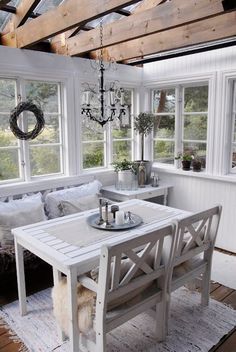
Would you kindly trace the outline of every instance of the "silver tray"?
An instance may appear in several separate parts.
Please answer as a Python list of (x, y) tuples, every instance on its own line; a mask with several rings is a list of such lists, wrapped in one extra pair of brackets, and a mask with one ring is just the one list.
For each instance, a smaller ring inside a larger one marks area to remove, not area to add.
[(135, 214), (131, 213), (131, 221), (127, 220), (128, 221), (121, 225), (116, 225), (114, 221), (110, 221), (110, 226), (107, 226), (105, 222), (101, 225), (98, 224), (99, 216), (99, 214), (98, 213), (90, 215), (87, 219), (87, 223), (91, 226), (98, 229), (112, 231), (119, 231), (128, 229), (133, 228), (140, 225), (142, 222), (142, 218), (139, 216)]

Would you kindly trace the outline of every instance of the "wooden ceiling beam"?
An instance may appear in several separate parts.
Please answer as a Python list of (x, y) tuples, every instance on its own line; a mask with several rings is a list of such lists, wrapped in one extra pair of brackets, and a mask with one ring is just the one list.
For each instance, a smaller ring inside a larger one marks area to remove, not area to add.
[(13, 25), (14, 23), (14, 28), (16, 28), (24, 24), (30, 16), (30, 15), (34, 10), (37, 6), (41, 0), (21, 0), (21, 1), (18, 7), (17, 6), (16, 14), (12, 19)]
[(27, 47), (44, 39), (46, 39), (87, 22), (95, 19), (124, 7), (140, 1), (141, 0), (99, 0), (101, 1), (93, 0), (65, 0), (60, 6), (43, 14), (39, 17), (31, 21), (26, 23), (12, 32), (3, 36), (2, 37), (2, 44), (5, 45), (21, 48)]
[(147, 10), (151, 8), (153, 8), (158, 5), (163, 3), (163, 0), (144, 0), (134, 9), (133, 14), (141, 12)]
[[(21, 0), (20, 4), (19, 5), (16, 9), (15, 14), (13, 14), (1, 33), (4, 35), (14, 30), (18, 27), (22, 25), (26, 22), (28, 18), (32, 16), (34, 10), (37, 6), (39, 4), (40, 0)], [(37, 16), (36, 14), (35, 19)]]
[[(236, 35), (236, 11), (231, 11), (233, 12), (226, 13), (210, 18), (206, 19), (162, 32), (153, 34), (143, 38), (133, 40), (106, 48), (104, 50), (104, 56), (107, 60), (112, 59), (118, 62), (126, 61), (126, 60), (143, 57), (149, 55), (164, 52), (169, 50), (181, 48), (231, 37)], [(100, 51), (91, 52), (90, 58), (99, 59)]]
[[(186, 1), (178, 0), (172, 0), (172, 1), (163, 3), (163, 4), (147, 10), (116, 21), (103, 27), (103, 47), (105, 47), (117, 44), (134, 39), (142, 37), (165, 30), (208, 17), (225, 12), (221, 0), (190, 0)], [(93, 50), (100, 49), (100, 31), (98, 27), (86, 33), (84, 32), (74, 37), (67, 39), (65, 49), (68, 55), (72, 56), (84, 54)]]

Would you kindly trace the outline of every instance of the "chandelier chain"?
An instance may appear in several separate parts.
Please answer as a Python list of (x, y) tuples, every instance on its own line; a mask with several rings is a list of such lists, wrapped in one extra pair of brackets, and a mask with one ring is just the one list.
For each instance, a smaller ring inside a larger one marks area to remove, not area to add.
[(100, 60), (103, 65), (103, 19), (101, 19), (100, 22), (100, 44), (101, 48), (100, 53)]

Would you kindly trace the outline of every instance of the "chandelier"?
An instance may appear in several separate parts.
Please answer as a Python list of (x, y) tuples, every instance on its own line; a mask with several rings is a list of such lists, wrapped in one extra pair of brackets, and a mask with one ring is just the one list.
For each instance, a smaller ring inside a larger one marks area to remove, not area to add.
[[(98, 122), (102, 127), (109, 121), (113, 121), (116, 117), (122, 122), (123, 118), (125, 119), (129, 118), (129, 110), (128, 106), (125, 102), (124, 89), (118, 86), (118, 81), (112, 82), (108, 86), (105, 81), (105, 72), (106, 70), (103, 57), (103, 22), (101, 19), (100, 24), (100, 43), (101, 47), (100, 52), (100, 56), (95, 69), (98, 70), (98, 86), (92, 87), (87, 83), (84, 84), (84, 89), (82, 97), (82, 104), (81, 113), (89, 118), (94, 121)], [(108, 67), (112, 64), (109, 62)]]

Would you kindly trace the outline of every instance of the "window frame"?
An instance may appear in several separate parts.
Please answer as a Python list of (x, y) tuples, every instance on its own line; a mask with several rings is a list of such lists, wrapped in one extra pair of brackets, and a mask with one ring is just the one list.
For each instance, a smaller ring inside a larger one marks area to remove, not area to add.
[[(213, 174), (213, 158), (212, 154), (214, 146), (215, 134), (210, 134), (210, 130), (215, 131), (216, 124), (215, 113), (215, 108), (214, 103), (216, 99), (216, 85), (217, 87), (216, 79), (217, 75), (216, 72), (210, 72), (210, 73), (194, 75), (195, 74), (187, 75), (184, 77), (173, 77), (172, 79), (155, 81), (150, 82), (146, 82), (144, 86), (149, 95), (149, 110), (152, 111), (152, 100), (151, 91), (154, 89), (169, 89), (174, 88), (178, 86), (190, 87), (200, 85), (208, 85), (208, 110), (207, 133), (207, 140), (206, 163), (206, 168), (203, 173), (208, 174)], [(150, 152), (149, 157), (153, 162), (153, 166), (168, 171), (173, 171), (179, 168), (179, 163), (176, 159), (174, 165), (160, 163), (156, 161), (153, 161), (153, 141), (152, 134), (149, 139), (150, 148)], [(176, 131), (175, 138), (176, 138), (175, 151), (181, 150), (181, 139), (180, 137), (182, 133), (181, 129), (182, 127), (182, 122), (180, 123), (180, 119), (176, 119), (175, 124)], [(181, 97), (178, 93), (176, 96), (177, 107), (176, 110), (176, 114), (180, 114), (180, 110)]]
[(20, 95), (23, 102), (25, 99), (25, 83), (28, 81), (35, 81), (49, 83), (56, 83), (60, 86), (59, 90), (60, 108), (60, 126), (61, 130), (60, 133), (61, 137), (60, 158), (62, 170), (63, 172), (43, 175), (36, 175), (32, 176), (31, 173), (29, 159), (29, 148), (28, 141), (20, 140), (18, 138), (18, 152), (20, 156), (19, 161), (19, 170), (20, 176), (19, 178), (4, 180), (0, 181), (0, 185), (25, 184), (32, 182), (37, 183), (46, 180), (52, 180), (58, 177), (65, 177), (69, 175), (69, 165), (68, 156), (69, 144), (72, 146), (71, 140), (67, 138), (69, 130), (73, 130), (72, 124), (67, 117), (71, 112), (72, 109), (68, 107), (72, 103), (70, 97), (71, 92), (73, 89), (71, 78), (64, 74), (47, 72), (48, 73), (36, 72), (32, 73), (28, 72), (26, 73), (22, 71), (15, 72), (14, 74), (10, 73), (5, 70), (5, 72), (0, 74), (0, 79), (8, 79), (16, 81), (16, 95)]
[[(99, 140), (83, 141), (82, 132), (82, 121), (83, 117), (81, 113), (81, 100), (80, 102), (79, 107), (80, 125), (79, 130), (80, 150), (81, 148), (80, 157), (80, 173), (90, 173), (98, 171), (110, 170), (112, 169), (113, 155), (113, 142), (122, 141), (131, 141), (131, 157), (134, 161), (135, 153), (135, 143), (134, 120), (134, 114), (136, 109), (134, 105), (136, 92), (135, 91), (135, 87), (131, 86), (133, 85), (128, 85), (120, 83), (124, 90), (131, 90), (131, 114), (130, 112), (131, 119), (131, 138), (114, 139), (112, 136), (112, 124), (113, 123), (109, 122), (104, 125), (104, 139)], [(99, 167), (83, 168), (83, 145), (87, 143), (97, 143), (95, 142), (104, 143), (104, 166)], [(92, 86), (96, 84), (96, 82), (87, 80), (87, 81), (83, 80), (80, 84), (80, 97), (82, 92), (82, 88), (84, 84), (88, 84)]]

